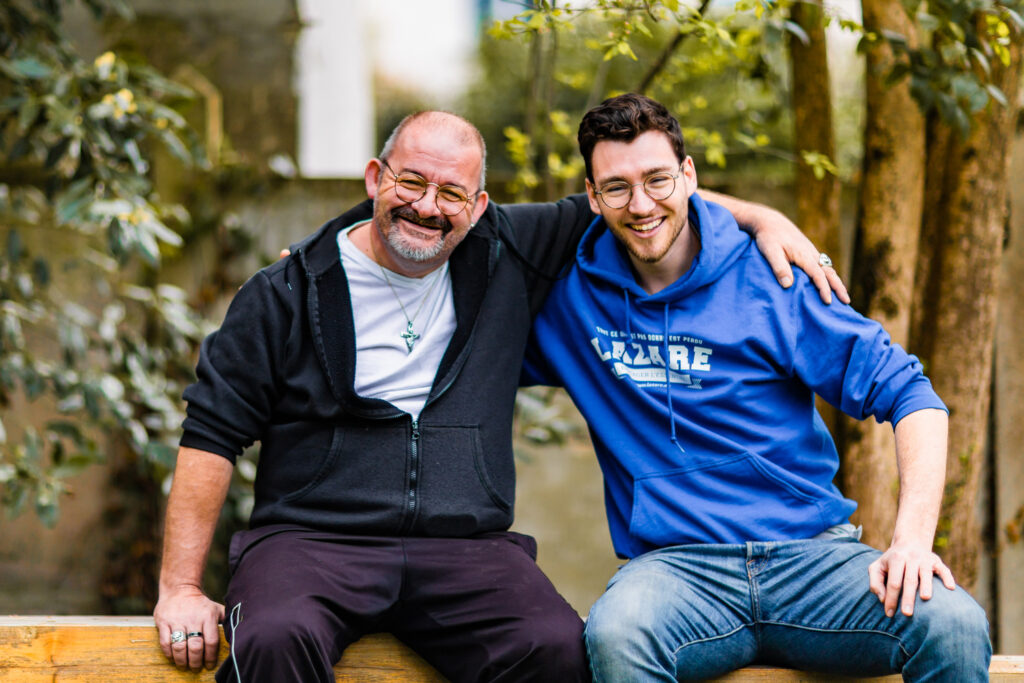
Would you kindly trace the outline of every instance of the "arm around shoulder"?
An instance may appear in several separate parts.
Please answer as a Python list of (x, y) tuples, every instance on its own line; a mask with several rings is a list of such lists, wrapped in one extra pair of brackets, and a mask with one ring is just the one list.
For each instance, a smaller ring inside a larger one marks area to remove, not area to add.
[(830, 304), (833, 289), (841, 301), (849, 304), (850, 298), (845, 286), (833, 267), (821, 265), (820, 252), (789, 218), (777, 210), (767, 206), (699, 188), (698, 193), (706, 201), (712, 201), (722, 206), (731, 213), (741, 228), (753, 236), (761, 253), (768, 262), (781, 286), (788, 287), (793, 283), (791, 263), (805, 271), (814, 283), (822, 300)]

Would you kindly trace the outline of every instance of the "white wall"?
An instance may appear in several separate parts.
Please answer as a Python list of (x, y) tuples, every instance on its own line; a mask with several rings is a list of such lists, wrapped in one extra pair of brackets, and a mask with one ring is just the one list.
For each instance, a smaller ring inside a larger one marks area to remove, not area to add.
[(303, 27), (296, 50), (295, 85), (298, 98), (298, 163), (301, 176), (312, 178), (360, 177), (366, 161), (374, 155), (374, 115), (372, 81), (372, 57), (367, 44), (366, 11), (373, 5), (355, 0), (298, 0), (297, 4)]

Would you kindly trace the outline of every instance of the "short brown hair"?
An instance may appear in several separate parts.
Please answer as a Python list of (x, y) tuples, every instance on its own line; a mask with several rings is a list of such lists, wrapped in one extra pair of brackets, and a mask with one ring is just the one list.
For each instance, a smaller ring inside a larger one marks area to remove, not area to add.
[(681, 164), (686, 159), (685, 146), (679, 122), (672, 116), (664, 105), (646, 96), (635, 93), (627, 93), (606, 100), (586, 113), (581, 121), (578, 133), (579, 148), (585, 162), (587, 178), (593, 181), (592, 154), (597, 143), (603, 140), (630, 142), (643, 133), (653, 130), (666, 133)]

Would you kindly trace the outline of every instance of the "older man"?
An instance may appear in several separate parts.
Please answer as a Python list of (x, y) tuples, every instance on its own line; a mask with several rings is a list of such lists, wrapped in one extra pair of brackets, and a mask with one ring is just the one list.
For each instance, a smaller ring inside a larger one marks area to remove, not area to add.
[(178, 666), (213, 666), (225, 607), (203, 595), (201, 573), (237, 455), (256, 439), (262, 444), (249, 530), (232, 538), (226, 628), (233, 654), (217, 674), (218, 681), (330, 681), (343, 649), (367, 632), (389, 630), (453, 681), (581, 680), (587, 677), (580, 620), (535, 564), (534, 540), (509, 531), (515, 490), (510, 418), (530, 322), (550, 288), (550, 278), (568, 259), (592, 216), (585, 197), (571, 197), (555, 204), (500, 207), (489, 203), (484, 187), (484, 143), (476, 128), (456, 115), (428, 111), (405, 119), (364, 173), (369, 200), (329, 222), (283, 260), (255, 274), (237, 293), (222, 325), (203, 345), (195, 383), (185, 393), (188, 409), (168, 511), (159, 603), (154, 611), (163, 650)]

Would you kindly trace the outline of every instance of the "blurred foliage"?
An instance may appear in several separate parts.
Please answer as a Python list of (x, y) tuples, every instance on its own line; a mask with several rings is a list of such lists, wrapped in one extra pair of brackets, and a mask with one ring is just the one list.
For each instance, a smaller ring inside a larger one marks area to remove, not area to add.
[[(109, 443), (124, 443), (144, 470), (157, 481), (172, 469), (181, 419), (179, 393), (192, 376), (193, 350), (207, 329), (180, 289), (157, 281), (161, 258), (181, 247), (180, 230), (191, 221), (184, 207), (163, 201), (153, 190), (147, 152), (161, 147), (183, 164), (205, 166), (202, 150), (177, 109), (191, 94), (140, 62), (107, 51), (92, 61), (82, 59), (63, 32), (60, 23), (68, 3), (61, 0), (9, 0), (0, 10), (0, 232), (5, 246), (0, 256), (0, 484), (4, 506), (11, 516), (31, 507), (45, 524), (55, 524), (60, 496), (69, 490), (71, 477), (104, 458)], [(4, 420), (11, 409), (34, 402), (53, 417), (40, 424), (13, 425)], [(119, 0), (84, 0), (96, 20), (131, 16), (127, 6)]]
[[(488, 139), (506, 139), (506, 150), (492, 153), (492, 168), (516, 175), (512, 190), (516, 199), (551, 199), (582, 188), (583, 166), (575, 145), (576, 124), (583, 113), (606, 97), (629, 91), (641, 91), (665, 103), (683, 124), (688, 150), (704, 172), (730, 164), (730, 170), (784, 179), (798, 162), (809, 163), (821, 174), (840, 172), (836, 161), (819, 154), (811, 158), (794, 153), (785, 40), (788, 34), (806, 42), (806, 33), (788, 17), (795, 0), (740, 0), (727, 6), (671, 0), (600, 0), (586, 3), (537, 0), (511, 19), (495, 22), (481, 43), (481, 76), (467, 94), (464, 109)], [(924, 38), (916, 47), (896, 33), (875, 34), (830, 10), (823, 19), (859, 36), (861, 50), (876, 41), (887, 41), (897, 57), (888, 82), (910, 78), (912, 92), (925, 113), (934, 111), (966, 133), (972, 115), (993, 99), (1003, 103), (1003, 95), (988, 79), (991, 62), (1007, 60), (1011, 30), (1021, 25), (1021, 1), (969, 0), (902, 0), (908, 15), (915, 18)], [(858, 135), (839, 138), (837, 156), (848, 174), (856, 169), (861, 143)], [(844, 105), (836, 114), (860, 119)]]
[(577, 123), (584, 112), (610, 95), (641, 90), (665, 103), (683, 124), (688, 150), (702, 168), (730, 166), (762, 174), (787, 175), (791, 160), (792, 123), (788, 108), (785, 36), (801, 29), (787, 19), (788, 9), (776, 3), (739, 2), (727, 8), (707, 10), (682, 3), (607, 0), (595, 3), (540, 2), (511, 19), (495, 23), (481, 45), (481, 80), (468, 94), (465, 109), (488, 138), (503, 137), (507, 142), (507, 153), (494, 159), (493, 166), (516, 174), (516, 198), (550, 199), (582, 188), (583, 165), (575, 141)]
[[(505, 139), (505, 150), (492, 150), (490, 167), (515, 175), (510, 189), (515, 200), (551, 200), (583, 188), (583, 163), (576, 148), (576, 124), (587, 110), (609, 96), (629, 91), (643, 92), (664, 103), (681, 122), (688, 150), (702, 174), (729, 164), (730, 172), (787, 179), (798, 162), (811, 166), (816, 177), (854, 174), (863, 144), (859, 134), (838, 138), (836, 160), (818, 152), (794, 152), (793, 120), (790, 112), (787, 37), (807, 42), (805, 30), (789, 19), (795, 0), (738, 0), (726, 7), (675, 0), (598, 0), (594, 2), (535, 0), (510, 19), (495, 22), (480, 43), (480, 77), (468, 93), (463, 109), (489, 139)], [(1008, 62), (1011, 34), (1024, 27), (1020, 15), (1022, 0), (902, 0), (903, 7), (919, 28), (919, 42), (892, 32), (875, 33), (829, 9), (822, 18), (859, 37), (859, 51), (885, 40), (896, 58), (886, 81), (893, 85), (909, 77), (911, 92), (924, 113), (935, 113), (966, 135), (973, 116), (992, 100), (1005, 104), (1004, 94), (989, 80), (992, 61)], [(547, 395), (521, 392), (517, 407), (520, 434), (535, 440), (561, 441), (559, 429), (549, 426), (562, 419)], [(837, 126), (848, 131), (848, 119), (860, 120), (861, 109), (844, 106), (837, 111)]]
[(923, 39), (915, 47), (901, 34), (885, 31), (880, 36), (853, 25), (862, 35), (862, 47), (882, 39), (890, 45), (896, 57), (896, 64), (887, 76), (887, 82), (894, 84), (909, 78), (911, 92), (924, 114), (937, 113), (943, 121), (957, 129), (965, 138), (970, 129), (972, 118), (993, 100), (1004, 106), (1008, 104), (1001, 90), (990, 81), (992, 62), (997, 61), (1005, 66), (1009, 66), (1011, 33), (1024, 30), (1024, 3), (1020, 0), (929, 0), (902, 0), (902, 4), (910, 17), (914, 18)]

